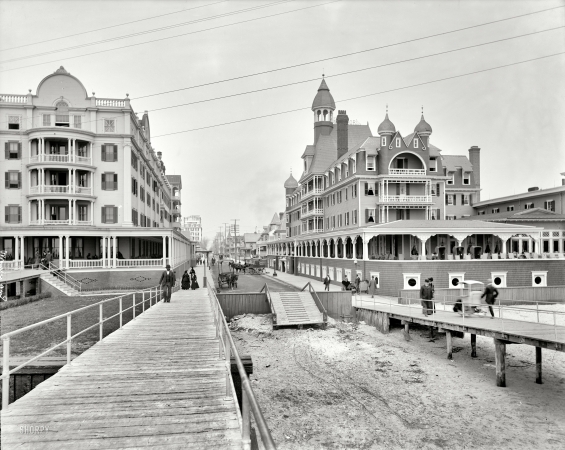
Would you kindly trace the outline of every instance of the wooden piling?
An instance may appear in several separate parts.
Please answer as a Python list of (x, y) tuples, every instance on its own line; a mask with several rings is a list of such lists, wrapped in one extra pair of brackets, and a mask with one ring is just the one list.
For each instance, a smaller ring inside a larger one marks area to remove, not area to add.
[(505, 341), (494, 338), (495, 348), (495, 353), (496, 375), (496, 381), (498, 387), (506, 387), (505, 372), (505, 361), (506, 345)]
[(447, 358), (450, 360), (452, 360), (452, 351), (453, 353), (452, 344), (452, 335), (450, 330), (446, 330), (446, 334), (447, 350)]
[(402, 323), (404, 326), (404, 337), (406, 341), (410, 341), (411, 339), (409, 332), (409, 322), (407, 321), (402, 321)]
[(471, 333), (471, 347), (472, 351), (471, 356), (473, 357), (477, 357), (476, 350), (476, 334)]
[(536, 356), (536, 383), (539, 384), (543, 384), (542, 381), (542, 348), (536, 346), (535, 350)]

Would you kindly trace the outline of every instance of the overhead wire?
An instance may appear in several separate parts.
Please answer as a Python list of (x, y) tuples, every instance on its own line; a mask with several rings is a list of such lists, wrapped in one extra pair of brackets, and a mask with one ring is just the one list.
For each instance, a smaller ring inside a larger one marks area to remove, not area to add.
[(216, 2), (185, 9), (168, 13), (158, 15), (123, 23), (108, 26), (92, 30), (90, 30), (72, 34), (54, 38), (46, 39), (39, 41), (8, 48), (0, 49), (0, 53), (6, 51), (17, 49), (34, 45), (44, 44), (45, 43), (77, 36), (96, 32), (118, 27), (123, 26), (167, 16), (186, 12), (192, 10), (198, 9), (215, 5), (220, 3), (224, 3), (229, 0), (221, 0)]
[[(343, 0), (332, 0), (327, 2), (295, 9), (265, 16), (258, 17), (218, 26), (204, 29), (156, 39), (138, 43), (129, 44), (124, 46), (101, 50), (94, 52), (78, 55), (65, 57), (57, 60), (54, 60), (17, 67), (13, 68), (0, 70), (0, 72), (7, 72), (32, 67), (64, 61), (108, 52), (158, 42), (213, 30), (225, 28), (241, 24), (289, 14), (296, 12), (336, 3)], [(289, 2), (294, 0), (285, 0)]]
[[(442, 78), (386, 90), (344, 99), (336, 100), (336, 102), (345, 102), (402, 90), (422, 86), (459, 78), (513, 66), (530, 62), (549, 58), (565, 54), (565, 51), (520, 61), (466, 73)], [(309, 110), (312, 107), (308, 106), (284, 111), (227, 122), (201, 127), (152, 136), (152, 139), (160, 138), (173, 135), (186, 133), (223, 126), (266, 118), (301, 111)]]
[(558, 6), (505, 18), (473, 25), (465, 27), (420, 37), (357, 51), (328, 57), (273, 69), (220, 80), (161, 92), (135, 97), (132, 100), (172, 93), (233, 81), (295, 68), (346, 57), (365, 53), (410, 43), (472, 29), (494, 24), (523, 17), (541, 13), (560, 8), (565, 8), (565, 6)]
[(161, 27), (129, 34), (81, 44), (69, 47), (52, 50), (30, 55), (28, 55), (0, 61), (0, 64), (33, 58), (37, 57), (86, 47), (115, 41), (157, 32), (186, 26), (194, 24), (222, 18), (257, 10), (279, 5), (282, 4), (297, 1), (295, 0), (279, 0), (268, 4), (260, 5), (207, 17)]

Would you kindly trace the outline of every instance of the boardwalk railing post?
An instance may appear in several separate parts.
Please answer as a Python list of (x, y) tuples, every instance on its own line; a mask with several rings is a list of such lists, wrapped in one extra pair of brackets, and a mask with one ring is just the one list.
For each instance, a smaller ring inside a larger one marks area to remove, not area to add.
[(143, 290), (142, 295), (142, 312), (146, 311), (145, 310), (145, 293)]
[(536, 305), (537, 321), (538, 324), (539, 322), (539, 302), (537, 302)]
[(251, 450), (250, 427), (251, 423), (250, 418), (250, 408), (248, 395), (246, 390), (242, 388), (242, 419), (243, 423), (242, 436), (242, 444), (244, 450)]
[(122, 329), (123, 323), (123, 304), (122, 299), (123, 301), (123, 296), (119, 298), (119, 328)]
[(225, 351), (226, 373), (226, 398), (229, 399), (230, 397), (230, 378), (231, 364), (230, 357), (231, 359), (230, 352), (230, 348), (229, 343), (226, 335), (225, 344)]
[(104, 304), (100, 303), (99, 308), (99, 340), (100, 342), (103, 338), (103, 305)]
[(135, 319), (136, 315), (135, 306), (136, 308), (135, 296), (136, 298), (135, 293), (132, 294), (133, 298), (132, 303), (132, 307), (133, 315), (132, 320)]
[(10, 337), (3, 338), (3, 369), (2, 376), (4, 377), (2, 381), (2, 408), (4, 413), (9, 404), (9, 390), (10, 381), (9, 370), (10, 348)]
[(70, 314), (68, 315), (67, 316), (67, 364), (70, 364), (71, 360), (72, 343), (71, 339), (72, 335), (71, 320), (72, 315)]

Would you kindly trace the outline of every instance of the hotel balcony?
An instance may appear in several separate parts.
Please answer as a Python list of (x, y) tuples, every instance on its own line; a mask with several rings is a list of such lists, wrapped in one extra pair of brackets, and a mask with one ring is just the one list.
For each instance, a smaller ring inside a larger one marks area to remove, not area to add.
[(29, 160), (29, 164), (42, 163), (75, 163), (79, 164), (92, 165), (92, 157), (74, 155), (62, 154), (41, 154), (37, 155), (31, 156)]
[(76, 194), (85, 195), (93, 195), (92, 187), (75, 186), (63, 185), (37, 185), (31, 187), (29, 191), (30, 195), (45, 194), (57, 194), (72, 195)]
[(389, 195), (387, 196), (379, 196), (378, 201), (379, 203), (390, 204), (419, 204), (423, 203), (430, 204), (432, 203), (432, 195)]
[(321, 188), (312, 188), (311, 190), (304, 192), (301, 198), (301, 200), (304, 200), (317, 195), (322, 195), (323, 193), (323, 189)]
[(412, 177), (416, 176), (418, 177), (422, 176), (422, 177), (426, 175), (426, 170), (424, 169), (414, 169), (394, 168), (390, 168), (389, 171), (388, 175), (390, 176), (405, 177)]
[(301, 216), (302, 218), (306, 218), (312, 216), (323, 216), (324, 212), (324, 210), (323, 209), (319, 209), (315, 208), (310, 210), (304, 211), (301, 212)]

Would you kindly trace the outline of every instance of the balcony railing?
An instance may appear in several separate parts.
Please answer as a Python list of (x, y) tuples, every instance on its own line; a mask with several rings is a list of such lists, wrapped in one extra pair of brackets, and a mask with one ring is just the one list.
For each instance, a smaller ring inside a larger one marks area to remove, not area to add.
[(27, 101), (27, 96), (25, 95), (18, 95), (4, 94), (0, 94), (0, 102), (7, 103), (24, 103), (24, 105)]
[(63, 224), (68, 225), (71, 223), (70, 219), (64, 220), (51, 220), (45, 219), (43, 222), (44, 225), (59, 225)]
[(400, 203), (404, 204), (411, 203), (432, 203), (432, 196), (424, 195), (394, 195), (392, 196), (379, 196), (379, 203)]
[(302, 234), (309, 234), (320, 233), (324, 231), (323, 228), (314, 228), (309, 230), (303, 231), (302, 230)]
[(314, 188), (309, 191), (304, 193), (301, 198), (303, 200), (312, 196), (316, 195), (320, 195), (323, 193), (323, 189), (319, 188)]
[(64, 220), (58, 220), (46, 219), (42, 222), (38, 219), (29, 221), (30, 225), (66, 225), (89, 226), (93, 226), (93, 220), (72, 220), (68, 219)]
[(56, 154), (42, 154), (40, 155), (35, 155), (30, 157), (30, 163), (44, 162), (63, 163), (78, 163), (83, 164), (92, 165), (92, 158), (90, 157), (74, 155), (62, 154), (64, 155)]
[(75, 186), (61, 185), (37, 185), (30, 188), (30, 194), (41, 194), (45, 193), (54, 194), (73, 194), (92, 195), (93, 190), (92, 187)]
[(126, 104), (125, 100), (117, 99), (109, 99), (97, 98), (96, 101), (96, 106), (114, 107), (118, 107), (122, 108), (126, 106)]
[(426, 170), (424, 169), (389, 169), (389, 175), (400, 176), (425, 176), (426, 174)]
[(302, 218), (310, 217), (311, 216), (322, 215), (324, 214), (324, 210), (322, 209), (315, 208), (308, 211), (302, 212)]
[(163, 267), (164, 263), (162, 258), (157, 259), (116, 259), (116, 267)]

